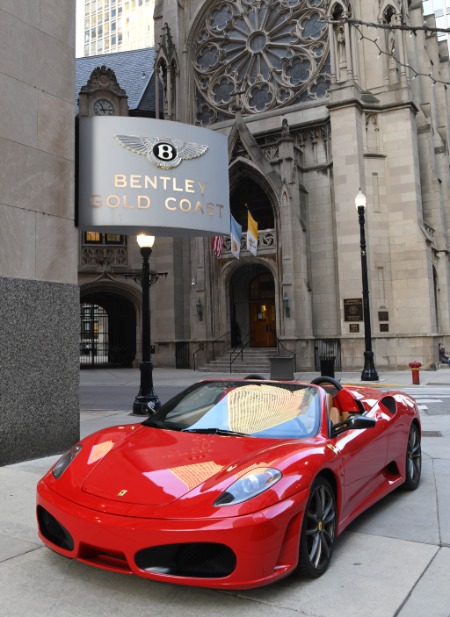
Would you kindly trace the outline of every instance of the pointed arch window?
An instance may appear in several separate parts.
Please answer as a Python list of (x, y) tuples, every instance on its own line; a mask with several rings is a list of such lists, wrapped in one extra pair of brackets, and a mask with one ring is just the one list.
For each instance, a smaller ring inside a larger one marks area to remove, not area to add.
[(274, 222), (274, 215), (272, 207), (266, 193), (257, 182), (247, 177), (242, 177), (235, 188), (231, 191), (230, 202), (230, 207), (231, 213), (238, 223), (242, 225), (243, 231), (247, 231), (248, 215), (248, 210), (257, 223), (259, 230), (273, 229), (275, 225)]

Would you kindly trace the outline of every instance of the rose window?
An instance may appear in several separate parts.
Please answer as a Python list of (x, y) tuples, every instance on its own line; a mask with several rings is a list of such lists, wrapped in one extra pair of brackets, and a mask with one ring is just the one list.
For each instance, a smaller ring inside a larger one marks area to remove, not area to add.
[(223, 0), (213, 3), (207, 12), (199, 29), (193, 47), (193, 62), (197, 101), (197, 123), (210, 124), (234, 116), (238, 107), (246, 115), (288, 106), (298, 102), (322, 98), (327, 95), (329, 81), (327, 25), (321, 19), (325, 14), (325, 0)]

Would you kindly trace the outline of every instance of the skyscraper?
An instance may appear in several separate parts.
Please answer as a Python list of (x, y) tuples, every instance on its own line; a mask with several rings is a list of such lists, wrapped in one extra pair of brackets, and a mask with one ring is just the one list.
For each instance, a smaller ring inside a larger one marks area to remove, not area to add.
[[(450, 28), (450, 0), (424, 0), (423, 3), (424, 15), (428, 15), (435, 14), (437, 28), (446, 29)], [(448, 39), (448, 34), (440, 32), (437, 35), (439, 40), (446, 38)]]
[(90, 56), (121, 51), (127, 51), (154, 46), (154, 27), (153, 22), (154, 0), (77, 0), (77, 56)]

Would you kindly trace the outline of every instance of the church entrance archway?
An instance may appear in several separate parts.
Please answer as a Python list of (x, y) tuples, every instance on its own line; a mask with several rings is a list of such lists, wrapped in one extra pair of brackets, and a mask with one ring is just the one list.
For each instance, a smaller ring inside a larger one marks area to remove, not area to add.
[(110, 367), (127, 368), (131, 367), (136, 353), (136, 316), (134, 307), (131, 301), (124, 297), (113, 293), (94, 292), (82, 296), (80, 306), (80, 368)]
[(277, 347), (276, 327), (275, 283), (271, 271), (263, 265), (259, 264), (241, 266), (234, 273), (230, 281), (230, 301), (231, 335), (232, 346), (236, 347), (242, 343), (254, 347)]

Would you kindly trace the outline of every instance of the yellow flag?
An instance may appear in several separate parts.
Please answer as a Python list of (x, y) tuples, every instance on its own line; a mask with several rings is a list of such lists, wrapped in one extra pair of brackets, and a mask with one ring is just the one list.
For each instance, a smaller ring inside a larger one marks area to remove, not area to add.
[(251, 215), (250, 211), (248, 211), (247, 247), (247, 248), (252, 254), (256, 256), (257, 252), (258, 240), (258, 225)]

